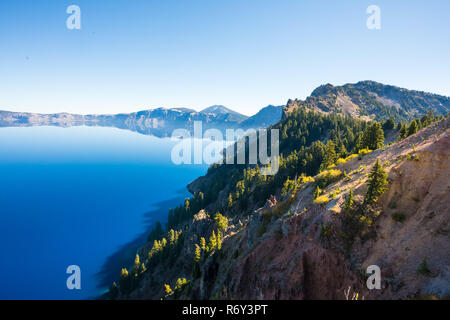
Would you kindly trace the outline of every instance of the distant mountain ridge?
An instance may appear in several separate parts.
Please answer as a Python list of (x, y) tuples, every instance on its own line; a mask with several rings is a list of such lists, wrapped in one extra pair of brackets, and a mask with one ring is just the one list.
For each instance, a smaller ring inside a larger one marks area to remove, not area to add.
[(86, 125), (87, 126), (95, 126), (114, 127), (138, 132), (144, 134), (162, 137), (170, 136), (173, 130), (180, 128), (192, 130), (194, 121), (201, 121), (203, 125), (203, 129), (215, 128), (221, 130), (243, 128), (250, 128), (249, 124), (252, 124), (254, 129), (266, 127), (277, 122), (281, 119), (281, 114), (280, 107), (268, 106), (253, 116), (249, 117), (222, 106), (215, 105), (198, 112), (192, 109), (184, 108), (159, 108), (148, 110), (144, 110), (132, 113), (89, 115), (72, 114), (66, 113), (44, 114), (21, 112), (0, 111), (0, 127), (52, 126), (66, 127)]
[(322, 113), (326, 113), (335, 112), (366, 120), (384, 120), (392, 116), (397, 121), (410, 121), (414, 118), (419, 117), (430, 111), (436, 114), (447, 114), (450, 110), (450, 97), (419, 91), (406, 89), (390, 85), (381, 84), (374, 81), (362, 81), (355, 84), (346, 84), (342, 86), (335, 86), (328, 84), (320, 86), (313, 91), (310, 96), (303, 100), (297, 99), (288, 101), (285, 110), (285, 115), (296, 109), (302, 107)]
[(249, 128), (255, 128), (260, 127), (265, 128), (277, 122), (281, 119), (284, 106), (277, 106), (269, 105), (261, 110), (253, 116), (248, 118), (240, 123), (241, 126), (246, 129)]
[(295, 99), (290, 99), (285, 106), (267, 106), (251, 117), (236, 112), (222, 105), (214, 105), (199, 111), (187, 108), (158, 108), (130, 113), (91, 115), (84, 115), (64, 113), (46, 114), (0, 111), (0, 127), (23, 126), (59, 126), (64, 127), (85, 125), (113, 127), (135, 131), (144, 134), (162, 137), (170, 136), (173, 131), (178, 128), (185, 128), (192, 131), (194, 121), (201, 121), (205, 130), (211, 128), (222, 130), (233, 129), (266, 128), (276, 123), (297, 108), (303, 108), (324, 114), (331, 113), (338, 113), (362, 120), (383, 120), (393, 116), (396, 122), (408, 122), (431, 111), (436, 114), (447, 114), (450, 110), (450, 97), (396, 87), (371, 81), (362, 81), (354, 84), (346, 84), (342, 86), (334, 86), (330, 84), (319, 86), (305, 100)]

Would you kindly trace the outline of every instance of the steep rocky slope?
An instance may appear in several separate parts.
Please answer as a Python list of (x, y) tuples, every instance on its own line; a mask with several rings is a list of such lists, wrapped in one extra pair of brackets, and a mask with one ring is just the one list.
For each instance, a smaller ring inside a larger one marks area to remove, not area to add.
[[(289, 213), (272, 223), (264, 235), (257, 237), (257, 230), (263, 222), (262, 211), (257, 211), (245, 233), (231, 246), (243, 249), (242, 259), (230, 262), (233, 266), (224, 279), (224, 284), (230, 297), (237, 298), (286, 299), (345, 299), (344, 292), (350, 287), (352, 292), (357, 292), (366, 298), (403, 299), (423, 295), (448, 296), (450, 291), (450, 250), (449, 208), (450, 140), (449, 120), (445, 120), (399, 143), (364, 156), (362, 160), (355, 159), (337, 168), (350, 173), (356, 171), (349, 181), (341, 180), (325, 189), (325, 194), (329, 196), (339, 188), (341, 192), (325, 206), (312, 204), (312, 188), (308, 186), (297, 194)], [(345, 252), (341, 235), (343, 218), (342, 206), (349, 189), (353, 188), (356, 196), (362, 196), (366, 191), (366, 174), (377, 158), (385, 165), (390, 183), (388, 190), (379, 201), (381, 212), (374, 225), (375, 235), (368, 239), (356, 238), (350, 250)], [(365, 286), (364, 270), (370, 265), (378, 265), (382, 272), (382, 289), (370, 291)], [(418, 271), (425, 258), (431, 274), (422, 276)], [(404, 214), (404, 222), (393, 221), (392, 214)], [(331, 233), (324, 236), (321, 226), (327, 226)]]
[[(333, 168), (343, 173), (338, 180), (323, 188), (322, 196), (329, 199), (321, 204), (313, 202), (316, 182), (322, 179), (320, 175), (304, 182), (289, 202), (277, 192), (264, 207), (254, 210), (250, 215), (231, 217), (227, 230), (223, 234), (222, 248), (204, 256), (201, 261), (198, 276), (192, 277), (195, 250), (201, 236), (210, 234), (215, 227), (213, 219), (203, 211), (181, 226), (184, 239), (180, 252), (169, 262), (162, 262), (148, 267), (136, 289), (129, 293), (120, 295), (119, 298), (158, 299), (165, 297), (164, 284), (173, 285), (178, 277), (186, 277), (189, 284), (166, 298), (223, 299), (350, 299), (357, 293), (360, 299), (395, 299), (422, 298), (430, 295), (442, 298), (450, 295), (450, 235), (449, 222), (450, 128), (449, 119), (444, 119), (399, 142), (346, 161)], [(351, 188), (354, 192), (356, 212), (367, 189), (367, 176), (378, 158), (389, 176), (387, 190), (380, 198), (375, 209), (365, 209), (353, 217), (342, 208)], [(367, 290), (365, 270), (370, 264), (381, 267), (381, 290)], [(144, 257), (150, 247), (143, 247), (139, 253)]]

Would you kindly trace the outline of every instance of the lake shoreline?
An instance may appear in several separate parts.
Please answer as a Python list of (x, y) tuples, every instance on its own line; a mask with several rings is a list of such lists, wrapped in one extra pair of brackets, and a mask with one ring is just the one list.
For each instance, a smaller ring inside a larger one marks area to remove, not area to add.
[(168, 214), (170, 209), (175, 207), (184, 201), (185, 198), (191, 194), (186, 187), (185, 190), (180, 190), (175, 197), (155, 203), (154, 205), (154, 209), (143, 214), (146, 231), (129, 242), (121, 246), (111, 255), (106, 260), (101, 269), (96, 276), (99, 280), (98, 285), (99, 290), (100, 289), (104, 291), (101, 295), (87, 299), (101, 300), (108, 299), (108, 290), (110, 285), (119, 278), (121, 268), (129, 268), (134, 260), (136, 254), (142, 246), (146, 244), (148, 235), (154, 226), (156, 222), (160, 222), (163, 227), (167, 221)]

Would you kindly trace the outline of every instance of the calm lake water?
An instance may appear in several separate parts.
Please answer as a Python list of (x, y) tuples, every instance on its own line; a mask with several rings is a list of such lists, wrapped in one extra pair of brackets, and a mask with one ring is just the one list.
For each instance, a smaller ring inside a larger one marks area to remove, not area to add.
[[(206, 172), (208, 165), (173, 165), (170, 158), (171, 147), (175, 144), (169, 139), (161, 139), (115, 128), (84, 127), (59, 128), (55, 127), (32, 127), (28, 128), (0, 128), (0, 299), (85, 299), (99, 295), (105, 288), (105, 279), (99, 274), (108, 259), (115, 262), (118, 275), (124, 254), (133, 256), (134, 252), (127, 252), (127, 244), (140, 242), (139, 237), (147, 231), (148, 224), (160, 219), (166, 220), (168, 207), (189, 196), (185, 188), (188, 183)], [(78, 265), (81, 269), (81, 290), (68, 290), (66, 286), (66, 268), (70, 265)], [(116, 254), (121, 248), (123, 255)]]

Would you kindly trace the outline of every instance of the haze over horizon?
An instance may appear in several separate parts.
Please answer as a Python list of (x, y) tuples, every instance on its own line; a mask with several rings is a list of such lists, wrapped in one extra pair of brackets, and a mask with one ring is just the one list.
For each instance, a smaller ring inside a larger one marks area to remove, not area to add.
[[(49, 1), (43, 4), (25, 0), (0, 2), (0, 38), (6, 49), (0, 51), (0, 110), (46, 113), (65, 112), (83, 114), (127, 113), (146, 109), (184, 107), (199, 111), (212, 105), (223, 105), (244, 115), (253, 115), (266, 105), (284, 105), (288, 99), (305, 98), (319, 85), (329, 83), (336, 85), (371, 80), (410, 89), (450, 96), (450, 60), (448, 56), (450, 46), (446, 33), (450, 28), (450, 22), (446, 16), (450, 9), (450, 2), (442, 0), (433, 2), (419, 1), (348, 1), (340, 4), (330, 0), (310, 2), (289, 0), (277, 1), (211, 1), (199, 0), (188, 2), (134, 1), (132, 5), (124, 0), (110, 1)], [(66, 28), (67, 7), (73, 3), (81, 7), (81, 30), (70, 30)], [(368, 30), (366, 8), (373, 3), (381, 8), (381, 30)]]

